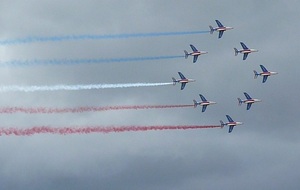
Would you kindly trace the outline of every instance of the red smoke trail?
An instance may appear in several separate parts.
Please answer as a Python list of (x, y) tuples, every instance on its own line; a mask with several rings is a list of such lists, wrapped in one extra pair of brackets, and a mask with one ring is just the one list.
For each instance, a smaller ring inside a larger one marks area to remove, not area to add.
[(63, 135), (78, 134), (101, 133), (113, 133), (128, 132), (132, 131), (137, 132), (141, 131), (162, 130), (181, 130), (196, 129), (217, 128), (221, 128), (221, 126), (219, 125), (209, 125), (205, 126), (193, 125), (181, 125), (175, 126), (167, 125), (165, 126), (110, 126), (106, 127), (102, 126), (97, 126), (75, 127), (64, 127), (60, 128), (60, 127), (38, 126), (30, 128), (25, 129), (15, 128), (0, 128), (0, 136), (4, 135), (29, 136), (37, 134), (56, 134)]
[(9, 114), (16, 113), (38, 114), (42, 114), (61, 113), (71, 113), (92, 112), (106, 111), (115, 110), (125, 110), (136, 109), (134, 110), (141, 109), (158, 109), (173, 108), (177, 108), (192, 107), (195, 105), (142, 105), (140, 106), (115, 106), (95, 107), (91, 107), (87, 106), (83, 107), (67, 108), (52, 108), (40, 107), (34, 108), (14, 107), (8, 107), (0, 108), (0, 114), (5, 113)]

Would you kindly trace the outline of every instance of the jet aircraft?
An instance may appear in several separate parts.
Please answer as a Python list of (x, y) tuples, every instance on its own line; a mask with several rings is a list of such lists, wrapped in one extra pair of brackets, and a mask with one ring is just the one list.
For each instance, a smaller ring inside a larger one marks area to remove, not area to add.
[(238, 100), (239, 105), (241, 105), (243, 103), (247, 104), (247, 110), (248, 110), (250, 109), (252, 104), (256, 102), (261, 102), (261, 100), (259, 99), (255, 99), (251, 98), (249, 94), (245, 92), (244, 93), (244, 94), (246, 98), (245, 100), (241, 100), (239, 97)]
[(185, 87), (186, 83), (192, 82), (196, 82), (195, 81), (194, 79), (188, 79), (180, 72), (178, 72), (179, 75), (181, 79), (176, 80), (174, 77), (172, 77), (173, 83), (174, 86), (176, 83), (181, 83), (181, 89), (182, 91)]
[(217, 103), (212, 101), (207, 101), (205, 97), (201, 94), (199, 94), (200, 97), (202, 101), (200, 102), (195, 101), (197, 100), (193, 100), (195, 109), (197, 106), (197, 105), (202, 106), (202, 112), (206, 112), (205, 111), (208, 105), (215, 104)]
[(199, 55), (206, 54), (209, 52), (205, 51), (198, 51), (191, 43), (190, 46), (193, 52), (189, 53), (185, 50), (184, 51), (185, 55), (185, 59), (187, 59), (189, 55), (194, 56), (193, 58), (193, 62), (194, 64), (197, 60)]
[(234, 47), (235, 52), (235, 56), (239, 55), (238, 54), (238, 53), (242, 53), (244, 54), (243, 56), (243, 60), (247, 60), (246, 59), (249, 53), (256, 52), (258, 52), (258, 50), (254, 49), (250, 49), (242, 42), (240, 42), (241, 45), (243, 49), (242, 50), (238, 50), (235, 48)]
[(219, 33), (218, 39), (219, 38), (221, 38), (224, 32), (224, 31), (233, 29), (233, 27), (227, 27), (222, 24), (219, 20), (215, 20), (218, 26), (219, 27), (214, 28), (211, 26), (209, 26), (210, 30), (210, 34), (213, 34), (214, 31), (218, 31)]
[(237, 122), (233, 121), (233, 119), (228, 115), (226, 115), (226, 116), (228, 120), (228, 121), (229, 122), (225, 123), (221, 120), (220, 119), (221, 127), (224, 127), (225, 125), (229, 126), (229, 130), (228, 133), (231, 133), (233, 129), (236, 125), (240, 125), (244, 124), (241, 122)]
[(254, 76), (255, 80), (258, 76), (258, 75), (263, 76), (263, 80), (262, 83), (264, 83), (268, 80), (267, 79), (269, 76), (278, 74), (277, 72), (273, 72), (269, 71), (262, 65), (260, 65), (261, 68), (263, 72), (259, 73), (257, 73), (254, 69), (253, 73), (254, 71)]

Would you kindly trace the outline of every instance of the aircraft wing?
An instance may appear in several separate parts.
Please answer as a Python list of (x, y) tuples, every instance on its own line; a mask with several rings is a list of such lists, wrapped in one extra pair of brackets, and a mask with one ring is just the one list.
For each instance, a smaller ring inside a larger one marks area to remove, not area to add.
[(190, 46), (193, 52), (197, 52), (198, 51), (191, 43)]
[(186, 83), (181, 83), (181, 89), (182, 91), (185, 87)]
[(226, 115), (227, 118), (229, 122), (234, 122), (232, 118), (228, 115)]
[(252, 99), (248, 93), (244, 92), (245, 97), (249, 100), (250, 99)]
[(219, 38), (221, 38), (224, 32), (225, 31), (219, 31)]
[(198, 55), (195, 55), (193, 58), (193, 63), (195, 63), (197, 61), (198, 57)]
[(201, 94), (199, 94), (200, 97), (202, 101), (207, 101), (205, 97)]
[(260, 65), (261, 68), (263, 72), (268, 72), (268, 70), (262, 65)]
[(242, 42), (240, 42), (241, 45), (243, 49), (250, 49)]
[(219, 20), (215, 20), (219, 28), (220, 27), (224, 27), (220, 21)]
[(181, 79), (186, 79), (184, 75), (180, 72), (178, 72), (179, 75)]
[(249, 53), (244, 53), (243, 58), (243, 60), (247, 60), (246, 59)]
[(267, 80), (268, 76), (264, 75), (263, 78), (263, 82), (264, 84)]
[(206, 112), (205, 111), (207, 107), (207, 105), (203, 105), (202, 108), (202, 112)]
[(231, 133), (233, 130), (234, 126), (229, 126), (229, 130), (228, 133)]
[(247, 109), (248, 111), (251, 107), (252, 103), (248, 103), (247, 105)]

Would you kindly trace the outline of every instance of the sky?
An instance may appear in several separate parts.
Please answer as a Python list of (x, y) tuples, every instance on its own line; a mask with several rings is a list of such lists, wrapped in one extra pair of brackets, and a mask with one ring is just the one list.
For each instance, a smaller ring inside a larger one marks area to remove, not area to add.
[[(197, 63), (193, 65), (192, 58), (183, 58), (87, 64), (29, 65), (30, 66), (8, 65), (0, 67), (0, 86), (15, 85), (25, 86), (40, 85), (69, 85), (171, 82), (172, 77), (179, 78), (177, 72), (181, 71), (186, 77), (196, 79), (194, 83), (187, 84), (185, 89), (181, 91), (179, 85), (172, 85), (152, 87), (127, 88), (69, 91), (1, 92), (0, 107), (42, 107), (65, 108), (84, 106), (112, 106), (192, 104), (193, 99), (199, 100), (199, 94), (203, 94), (208, 100), (216, 101), (217, 105), (210, 105), (203, 114), (200, 108), (184, 108), (112, 111), (56, 114), (0, 114), (1, 127), (24, 129), (41, 125), (62, 127), (71, 126), (112, 125), (121, 126), (142, 125), (219, 125), (219, 120), (226, 121), (227, 114), (237, 121), (243, 121), (243, 125), (235, 127), (232, 133), (228, 134), (228, 126), (221, 129), (175, 130), (98, 134), (76, 134), (70, 135), (40, 134), (29, 136), (0, 136), (0, 189), (124, 189), (167, 190), (222, 189), (226, 190), (243, 189), (299, 189), (299, 128), (298, 121), (299, 105), (297, 96), (300, 92), (298, 80), (298, 72), (300, 68), (298, 61), (299, 40), (297, 32), (300, 28), (298, 11), (300, 4), (297, 0), (283, 1), (245, 1), (229, 0), (225, 2), (216, 0), (158, 1), (133, 0), (129, 1), (71, 1), (43, 0), (16, 1), (1, 0), (0, 5), (0, 41), (38, 36), (42, 37), (74, 35), (99, 35), (199, 31), (209, 31), (209, 25), (216, 26), (215, 19), (219, 20), (226, 26), (233, 26), (234, 30), (226, 31), (221, 39), (215, 34), (204, 33), (189, 35), (126, 38), (120, 39), (98, 39), (41, 42), (0, 45), (0, 63), (10, 62), (15, 60), (106, 59), (163, 56), (184, 56), (183, 50), (191, 51), (189, 45), (193, 44), (199, 49), (210, 53), (199, 56)], [(242, 61), (242, 55), (234, 56), (234, 47), (241, 49), (240, 42), (244, 42), (250, 48), (257, 48), (260, 52), (249, 54), (247, 60)], [(262, 78), (254, 79), (253, 70), (260, 71), (261, 64), (271, 71), (278, 71), (278, 75), (269, 77), (266, 83), (262, 83)], [(248, 112), (245, 105), (238, 106), (237, 97), (244, 98), (243, 92), (247, 92), (254, 98), (260, 98), (262, 102), (253, 104)]]

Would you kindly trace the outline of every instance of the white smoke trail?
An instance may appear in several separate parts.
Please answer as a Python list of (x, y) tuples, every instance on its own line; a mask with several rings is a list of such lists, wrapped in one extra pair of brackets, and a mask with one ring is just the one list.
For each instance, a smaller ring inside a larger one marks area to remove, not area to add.
[(49, 86), (45, 85), (41, 86), (20, 86), (16, 85), (6, 86), (0, 86), (0, 92), (18, 92), (16, 91), (22, 92), (26, 92), (45, 91), (49, 91), (68, 90), (87, 90), (98, 89), (117, 88), (121, 88), (140, 87), (148, 87), (161, 86), (170, 85), (174, 83), (169, 82), (167, 83), (135, 83), (115, 84), (98, 84), (78, 85), (59, 85)]

